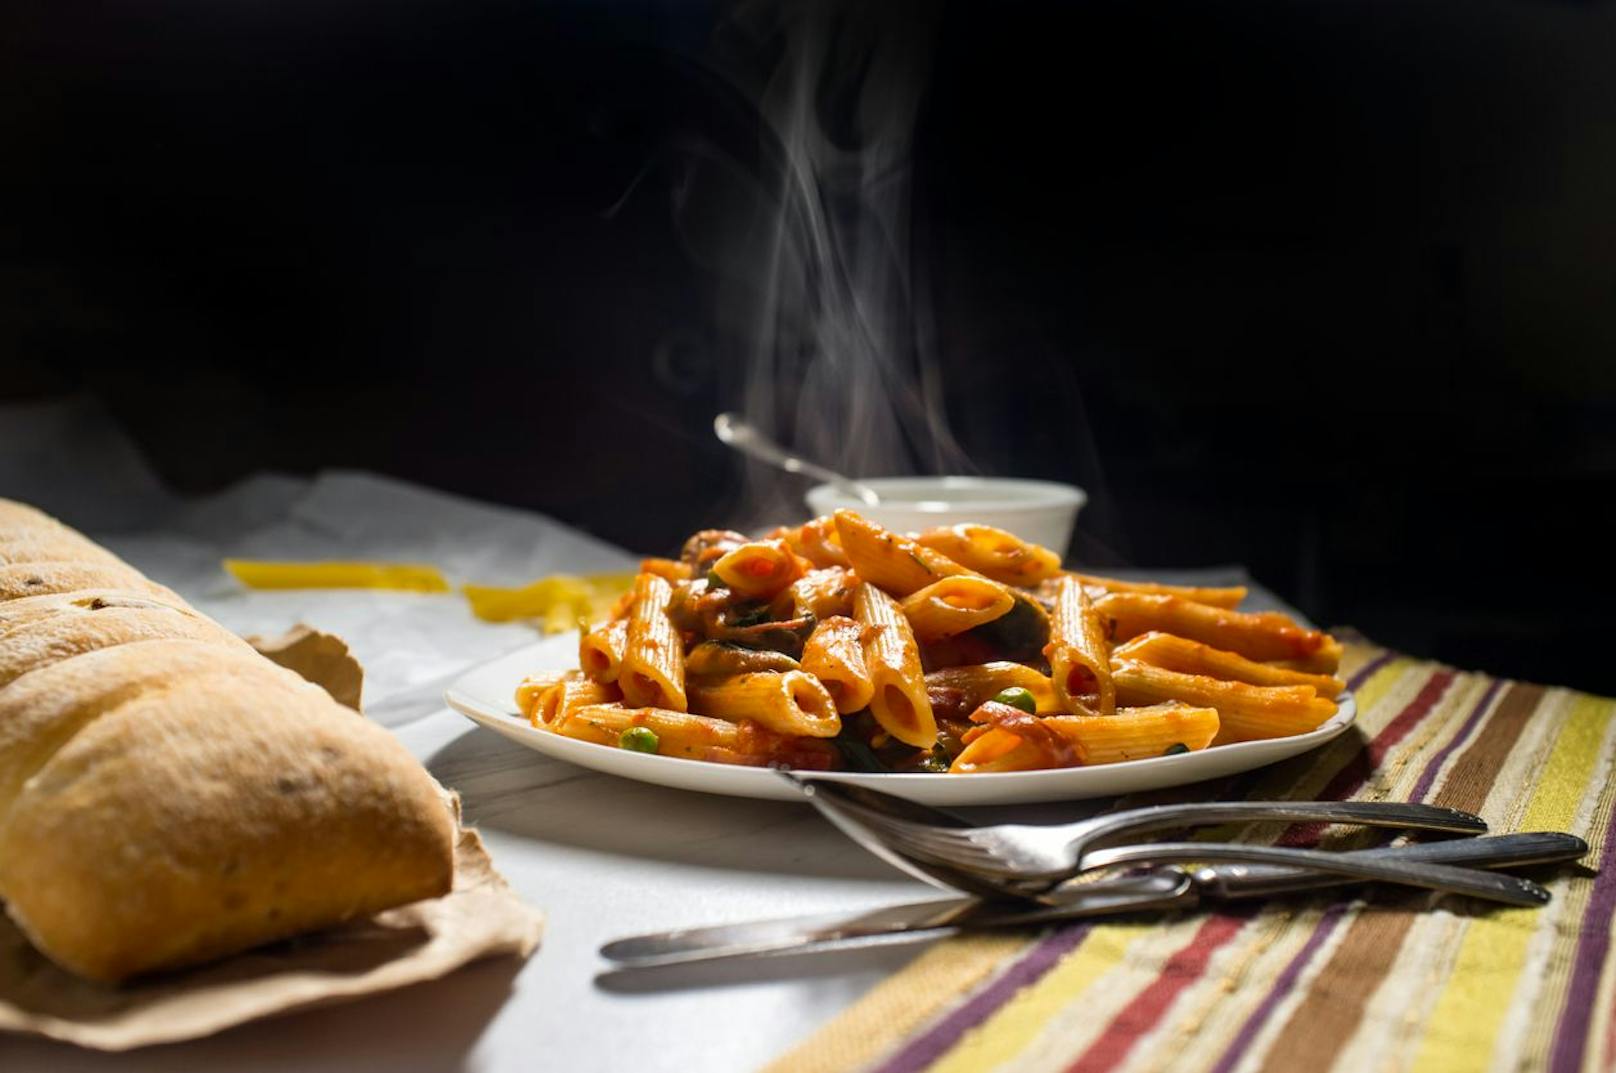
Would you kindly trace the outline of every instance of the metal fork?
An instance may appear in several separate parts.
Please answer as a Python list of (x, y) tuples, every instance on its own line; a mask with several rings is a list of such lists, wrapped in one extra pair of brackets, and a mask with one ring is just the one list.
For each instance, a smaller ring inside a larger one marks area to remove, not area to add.
[(1245, 819), (1340, 822), (1469, 833), (1485, 831), (1485, 823), (1471, 814), (1432, 806), (1368, 802), (1239, 802), (1165, 806), (1109, 814), (1074, 824), (1053, 826), (939, 827), (892, 814), (894, 810), (918, 811), (901, 799), (884, 800), (879, 808), (868, 802), (892, 796), (839, 782), (788, 775), (821, 811), (851, 837), (884, 858), (933, 882), (996, 898), (1035, 898), (1066, 880), (1091, 869), (1133, 862), (1222, 861), (1299, 866), (1339, 875), (1423, 887), (1524, 906), (1539, 906), (1550, 900), (1548, 892), (1531, 881), (1445, 865), (1396, 860), (1349, 859), (1330, 852), (1241, 844), (1171, 843), (1098, 849), (1096, 842), (1130, 832)]

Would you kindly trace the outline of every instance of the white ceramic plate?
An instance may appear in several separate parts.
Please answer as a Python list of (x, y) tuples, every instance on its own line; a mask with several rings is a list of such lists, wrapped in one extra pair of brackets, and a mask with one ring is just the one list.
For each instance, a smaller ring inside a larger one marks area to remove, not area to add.
[[(1348, 693), (1335, 716), (1311, 733), (1286, 738), (1233, 744), (1190, 753), (1093, 767), (975, 775), (836, 773), (829, 777), (878, 788), (938, 807), (1012, 804), (1083, 799), (1149, 790), (1240, 773), (1300, 754), (1332, 739), (1350, 727), (1357, 713), (1354, 698)], [(577, 634), (551, 637), (468, 671), (445, 692), (446, 703), (470, 719), (540, 753), (601, 772), (669, 787), (734, 796), (790, 800), (798, 793), (768, 769), (664, 757), (570, 739), (532, 727), (515, 708), (514, 693), (522, 677), (535, 672), (576, 668)]]

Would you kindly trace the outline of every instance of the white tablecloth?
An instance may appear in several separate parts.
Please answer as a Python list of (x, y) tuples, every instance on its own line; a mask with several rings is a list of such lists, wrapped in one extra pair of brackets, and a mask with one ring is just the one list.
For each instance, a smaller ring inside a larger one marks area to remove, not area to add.
[[(261, 475), (204, 501), (180, 502), (159, 487), (130, 445), (91, 408), (53, 406), (0, 408), (0, 495), (34, 502), (78, 526), (230, 627), (244, 633), (277, 633), (302, 620), (345, 637), (366, 667), (366, 713), (390, 727), (440, 780), (462, 793), (467, 818), (480, 827), (499, 868), (523, 896), (550, 914), (545, 943), (531, 961), (495, 960), (413, 989), (234, 1029), (212, 1039), (109, 1056), (38, 1041), (0, 1036), (0, 1070), (174, 1070), (359, 1071), (677, 1070), (716, 1073), (754, 1069), (823, 1022), (917, 952), (913, 946), (755, 964), (601, 986), (598, 946), (609, 939), (644, 930), (833, 909), (856, 909), (935, 893), (865, 855), (804, 806), (688, 794), (595, 774), (532, 753), (443, 709), (442, 688), (465, 668), (534, 640), (528, 627), (478, 622), (458, 596), (363, 592), (247, 592), (220, 571), (220, 558), (400, 560), (435, 563), (455, 581), (515, 584), (549, 573), (623, 570), (633, 558), (556, 521), (363, 474), (330, 472), (309, 480)], [(1205, 571), (1193, 577), (1240, 581), (1240, 571)]]

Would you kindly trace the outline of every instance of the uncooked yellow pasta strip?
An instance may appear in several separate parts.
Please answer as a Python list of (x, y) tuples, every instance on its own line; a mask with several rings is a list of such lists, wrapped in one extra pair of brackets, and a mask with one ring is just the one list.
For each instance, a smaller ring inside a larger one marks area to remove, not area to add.
[(859, 578), (874, 585), (899, 598), (908, 596), (941, 578), (972, 573), (968, 569), (907, 537), (889, 531), (868, 521), (852, 510), (842, 509), (835, 513), (836, 530), (852, 567)]
[(1203, 643), (1159, 632), (1151, 632), (1137, 637), (1113, 650), (1113, 658), (1149, 664), (1169, 670), (1264, 686), (1312, 686), (1320, 697), (1334, 698), (1345, 690), (1345, 683), (1338, 677), (1308, 673), (1250, 660), (1235, 653), (1217, 649)]
[(801, 662), (803, 669), (818, 679), (830, 693), (838, 712), (845, 714), (868, 707), (875, 689), (865, 657), (862, 639), (863, 627), (855, 620), (841, 616), (832, 616), (821, 620), (805, 643)]
[(1055, 576), (1060, 572), (1061, 560), (1056, 552), (1024, 540), (1004, 530), (981, 524), (965, 523), (945, 528), (934, 528), (921, 533), (916, 539), (921, 544), (976, 572), (1001, 583), (1029, 587)]
[(937, 728), (920, 665), (918, 647), (899, 606), (888, 594), (866, 579), (856, 589), (854, 602), (855, 616), (864, 628), (863, 639), (865, 658), (870, 671), (874, 691), (870, 704), (870, 711), (882, 728), (902, 742), (921, 748), (931, 748), (937, 742)]
[(1095, 610), (1111, 624), (1108, 634), (1113, 642), (1121, 642), (1154, 630), (1199, 641), (1256, 661), (1292, 661), (1308, 672), (1332, 674), (1340, 663), (1341, 644), (1327, 634), (1303, 627), (1278, 612), (1248, 613), (1219, 608), (1173, 596), (1120, 592), (1108, 594), (1093, 602)]
[(841, 730), (841, 720), (831, 693), (816, 677), (802, 671), (749, 673), (714, 682), (692, 682), (689, 687), (690, 704), (697, 713), (733, 721), (749, 718), (779, 734), (822, 738), (835, 736)]
[(1151, 595), (1175, 596), (1207, 605), (1232, 609), (1238, 606), (1248, 594), (1248, 590), (1243, 586), (1225, 587), (1182, 586), (1140, 581), (1131, 581), (1087, 574), (1078, 574), (1079, 579), (1088, 587), (1097, 591), (1096, 596), (1112, 592), (1127, 592)]
[(1331, 717), (1336, 711), (1335, 701), (1318, 696), (1311, 686), (1259, 686), (1164, 670), (1156, 666), (1120, 660), (1113, 665), (1113, 677), (1121, 702), (1150, 704), (1175, 700), (1194, 705), (1217, 708), (1221, 725), (1215, 744), (1288, 736), (1310, 732)]
[(783, 540), (771, 539), (744, 543), (723, 555), (713, 566), (713, 572), (731, 591), (749, 599), (767, 600), (780, 592), (802, 575), (802, 564)]
[(1004, 585), (986, 578), (960, 574), (934, 582), (904, 598), (900, 606), (918, 642), (927, 643), (959, 634), (1002, 617), (1015, 607), (1015, 597)]
[(591, 678), (602, 683), (612, 683), (617, 680), (627, 646), (628, 618), (619, 618), (580, 635), (579, 662), (581, 670)]
[(1068, 712), (1077, 713), (1094, 704), (1101, 716), (1108, 716), (1115, 710), (1116, 696), (1110, 668), (1110, 648), (1102, 620), (1091, 605), (1085, 586), (1074, 575), (1064, 575), (1054, 582), (1054, 610), (1050, 620), (1050, 641), (1043, 651), (1051, 666), (1051, 678), (1058, 697)]
[(534, 707), (528, 714), (530, 721), (535, 727), (552, 728), (581, 707), (616, 702), (622, 697), (615, 686), (594, 681), (575, 672), (567, 676), (540, 694)]
[(1000, 661), (989, 663), (950, 667), (927, 673), (925, 679), (929, 695), (935, 696), (940, 692), (957, 692), (960, 696), (951, 706), (971, 711), (1004, 690), (1015, 687), (1027, 689), (1034, 697), (1037, 713), (1053, 714), (1062, 710), (1050, 679), (1033, 668), (1019, 663)]
[(684, 681), (683, 641), (668, 615), (673, 590), (666, 580), (653, 574), (639, 574), (634, 582), (632, 603), (629, 612), (625, 648), (617, 683), (631, 705), (686, 711), (688, 706)]

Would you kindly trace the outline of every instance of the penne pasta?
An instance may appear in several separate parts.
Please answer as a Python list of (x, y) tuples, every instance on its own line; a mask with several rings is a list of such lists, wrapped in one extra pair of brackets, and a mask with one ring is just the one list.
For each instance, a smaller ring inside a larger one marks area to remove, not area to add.
[(1333, 698), (1345, 691), (1347, 683), (1336, 677), (1293, 670), (1271, 664), (1255, 662), (1235, 653), (1216, 649), (1203, 643), (1159, 632), (1151, 632), (1139, 636), (1112, 651), (1113, 659), (1144, 663), (1174, 671), (1263, 686), (1312, 686), (1320, 697)]
[(1313, 731), (1337, 711), (1334, 700), (1318, 696), (1312, 686), (1259, 686), (1176, 672), (1132, 661), (1118, 661), (1112, 668), (1119, 699), (1126, 703), (1152, 704), (1177, 700), (1193, 705), (1217, 708), (1221, 726), (1215, 744), (1289, 736)]
[(841, 509), (834, 514), (836, 529), (851, 566), (859, 578), (901, 599), (942, 578), (971, 573), (966, 568), (909, 538), (891, 532), (866, 520), (851, 510)]
[(1092, 706), (1103, 716), (1112, 715), (1116, 705), (1115, 688), (1111, 677), (1110, 650), (1102, 621), (1091, 604), (1085, 586), (1074, 575), (1064, 575), (1054, 582), (1055, 596), (1054, 611), (1050, 618), (1050, 641), (1043, 651), (1051, 666), (1051, 678), (1058, 697), (1067, 711), (1075, 713)]
[(612, 683), (617, 680), (627, 646), (628, 618), (618, 618), (580, 635), (579, 656), (579, 668), (591, 678), (600, 683)]
[(515, 695), (515, 703), (522, 715), (532, 721), (541, 695), (565, 678), (570, 672), (543, 672), (525, 677), (519, 685)]
[(866, 579), (856, 588), (854, 602), (855, 615), (863, 628), (863, 647), (873, 686), (870, 712), (885, 731), (904, 743), (925, 749), (933, 747), (937, 740), (937, 729), (919, 660), (918, 648), (907, 621), (893, 598)]
[(841, 567), (826, 567), (809, 571), (790, 585), (776, 600), (770, 610), (779, 618), (792, 618), (810, 615), (821, 620), (834, 616), (849, 616), (852, 612), (852, 593), (859, 579), (848, 570)]
[(815, 568), (848, 567), (849, 562), (840, 542), (833, 517), (827, 515), (816, 518), (796, 527), (783, 527), (774, 531), (770, 535), (784, 540), (798, 556), (806, 560)]
[(1089, 766), (1158, 757), (1178, 752), (1198, 751), (1210, 747), (1220, 727), (1219, 714), (1215, 709), (1168, 703), (1150, 707), (1120, 709), (1113, 715), (1104, 717), (1059, 715), (1046, 717), (989, 713), (994, 722), (977, 728), (949, 771), (965, 774), (1039, 769), (1075, 765)]
[(564, 720), (580, 707), (615, 702), (622, 696), (615, 686), (594, 681), (578, 673), (570, 673), (539, 695), (532, 710), (527, 713), (530, 721), (535, 727), (548, 728)]
[(874, 693), (873, 681), (865, 658), (862, 638), (864, 629), (856, 620), (841, 616), (833, 616), (821, 620), (804, 645), (801, 668), (817, 678), (829, 692), (839, 713), (845, 714), (867, 708)]
[(1003, 584), (1030, 587), (1057, 575), (1061, 566), (1060, 556), (1052, 550), (1025, 541), (1009, 532), (985, 525), (967, 523), (945, 528), (934, 528), (921, 533), (916, 538), (917, 542), (967, 568)]
[(692, 572), (691, 565), (682, 561), (656, 557), (642, 559), (640, 566), (640, 572), (655, 574), (671, 582), (691, 580)]
[(639, 574), (635, 581), (626, 634), (625, 647), (617, 682), (626, 700), (632, 705), (685, 711), (688, 705), (685, 688), (683, 643), (669, 616), (672, 588), (666, 580), (654, 574)]
[(1006, 689), (1023, 688), (1032, 694), (1039, 714), (1052, 714), (1060, 711), (1060, 704), (1050, 679), (1033, 668), (1009, 660), (989, 663), (951, 667), (926, 673), (925, 681), (934, 709), (945, 707), (964, 716)]
[(658, 708), (605, 704), (579, 707), (552, 727), (563, 736), (619, 747), (624, 732), (643, 727), (655, 735), (655, 751), (661, 755), (714, 762), (760, 766), (776, 764), (811, 770), (827, 770), (837, 761), (834, 747), (822, 739), (795, 738), (777, 734), (748, 719), (737, 723), (711, 717)]
[(1175, 596), (1195, 602), (1230, 609), (1236, 608), (1246, 597), (1247, 589), (1241, 586), (1229, 587), (1208, 587), (1182, 586), (1140, 581), (1130, 581), (1086, 574), (1076, 574), (1082, 583), (1091, 590), (1095, 599), (1107, 593), (1124, 592), (1151, 595)]
[(986, 578), (969, 575), (958, 575), (936, 581), (904, 598), (899, 604), (917, 640), (926, 643), (953, 636), (1002, 617), (1014, 609), (1015, 596), (1002, 585)]
[(802, 671), (785, 672), (755, 672), (713, 682), (692, 682), (689, 688), (690, 705), (700, 714), (737, 722), (749, 718), (779, 734), (821, 738), (834, 736), (841, 730), (841, 720), (832, 695), (820, 680)]
[(802, 563), (780, 539), (747, 542), (727, 552), (712, 566), (712, 573), (731, 591), (747, 599), (770, 600), (803, 574)]
[(1332, 674), (1337, 668), (1342, 651), (1339, 643), (1325, 633), (1300, 626), (1286, 616), (1275, 612), (1240, 612), (1197, 603), (1174, 596), (1123, 592), (1107, 594), (1094, 602), (1094, 609), (1111, 624), (1107, 632), (1112, 642), (1121, 642), (1153, 630), (1196, 640), (1259, 662), (1289, 660), (1310, 673)]

